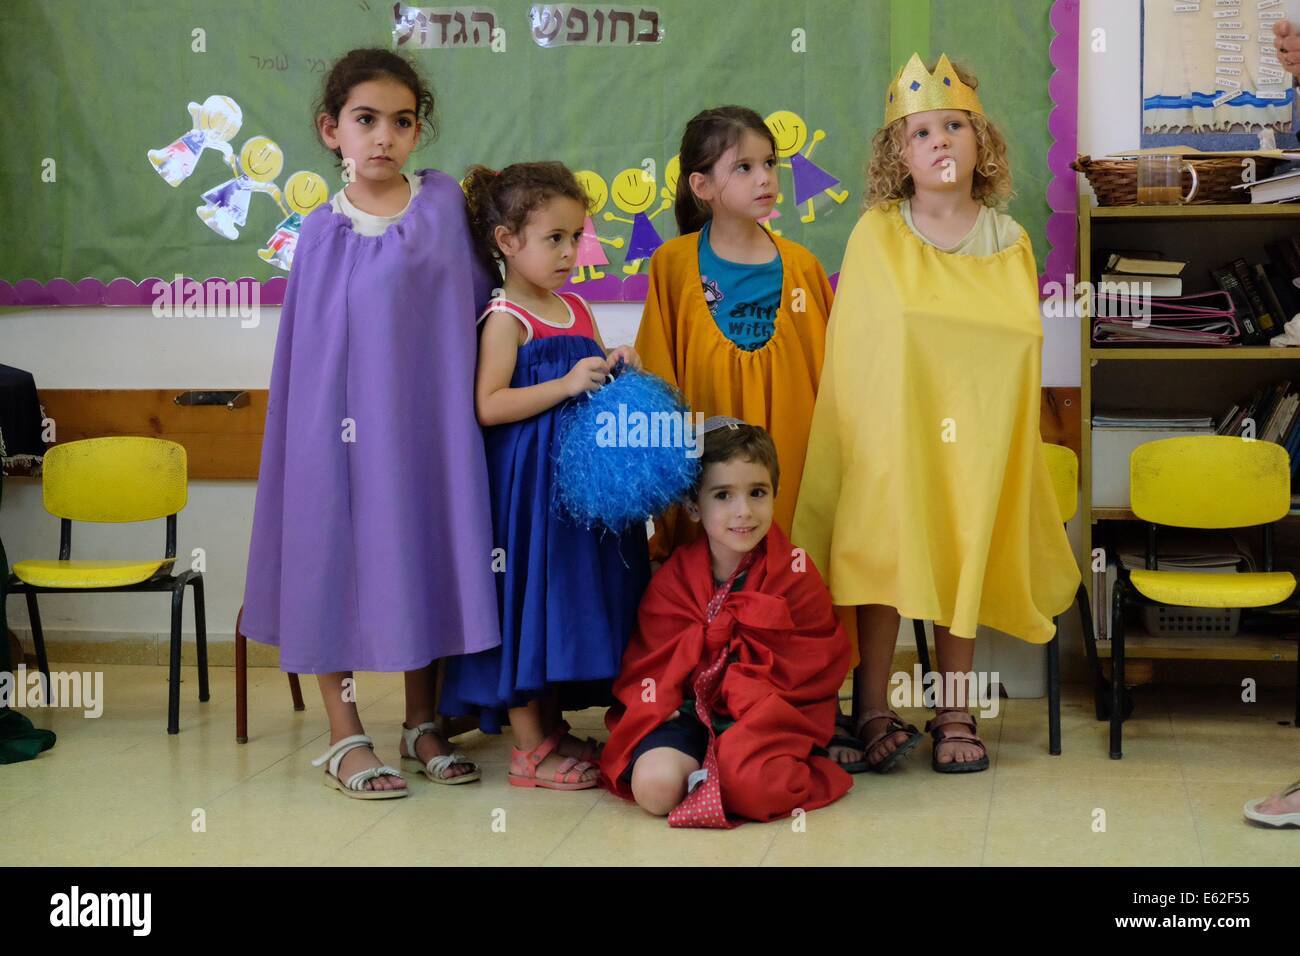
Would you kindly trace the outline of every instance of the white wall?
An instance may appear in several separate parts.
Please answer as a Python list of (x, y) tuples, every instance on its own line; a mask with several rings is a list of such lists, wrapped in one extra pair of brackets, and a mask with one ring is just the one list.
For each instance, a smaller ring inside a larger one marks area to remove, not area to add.
[[(266, 308), (260, 326), (244, 330), (237, 319), (157, 319), (146, 308), (7, 310), (0, 318), (0, 362), (31, 371), (40, 388), (266, 388), (268, 381), (280, 309)], [(1082, 0), (1080, 151), (1097, 155), (1137, 146), (1139, 131), (1137, 3), (1132, 0)], [(230, 639), (242, 594), (254, 492), (252, 481), (196, 481), (191, 484), (190, 501), (179, 521), (179, 554), (185, 556), (198, 546), (205, 550), (209, 634), (216, 640)], [(165, 603), (157, 594), (118, 598), (86, 595), (43, 600), (42, 620), (50, 635), (90, 640), (164, 634), (169, 624)], [(6, 480), (0, 527), (11, 562), (27, 557), (55, 557), (59, 524), (42, 509), (39, 482), (26, 479)], [(75, 556), (86, 558), (158, 553), (162, 542), (162, 522), (129, 529), (78, 525), (74, 531)], [(1044, 385), (1079, 385), (1078, 324), (1056, 320), (1046, 323), (1043, 369)], [(597, 317), (607, 346), (631, 342), (641, 313), (637, 305), (597, 305)], [(9, 601), (10, 626), (25, 636), (28, 624), (23, 601)], [(1107, 30), (1107, 53), (1091, 53), (1087, 41), (1096, 26)], [(185, 631), (193, 630), (188, 608)]]

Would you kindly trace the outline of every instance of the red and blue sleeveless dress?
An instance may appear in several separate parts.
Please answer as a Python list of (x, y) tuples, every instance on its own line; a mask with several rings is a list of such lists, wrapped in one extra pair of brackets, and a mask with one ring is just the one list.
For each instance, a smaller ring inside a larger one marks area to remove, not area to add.
[[(639, 525), (620, 535), (578, 527), (557, 514), (553, 489), (553, 442), (563, 410), (581, 395), (523, 421), (488, 427), (485, 433), (493, 524), (494, 554), (483, 556), (495, 569), (502, 636), (501, 647), (449, 660), (439, 710), (446, 716), (477, 715), (484, 732), (499, 733), (508, 709), (555, 692), (564, 711), (611, 704), (610, 688), (635, 624), (640, 599), (650, 576), (645, 528)], [(605, 356), (594, 336), (594, 319), (586, 302), (574, 293), (557, 293), (570, 320), (557, 325), (502, 297), (492, 298), (479, 321), (495, 310), (515, 315), (528, 336), (519, 348), (510, 387), (520, 389), (562, 377), (582, 358)]]

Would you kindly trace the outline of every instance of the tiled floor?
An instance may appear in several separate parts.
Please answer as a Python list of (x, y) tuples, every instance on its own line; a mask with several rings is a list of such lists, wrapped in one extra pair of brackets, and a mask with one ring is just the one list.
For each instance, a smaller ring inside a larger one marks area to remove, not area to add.
[[(166, 669), (158, 666), (79, 665), (103, 669), (106, 705), (101, 719), (85, 719), (79, 711), (25, 711), (37, 724), (60, 734), (56, 747), (33, 761), (0, 767), (0, 837), (8, 864), (403, 864), (1000, 865), (1294, 865), (1300, 862), (1300, 830), (1271, 831), (1243, 823), (1241, 804), (1300, 776), (1300, 732), (1289, 725), (1290, 692), (1271, 691), (1260, 704), (1241, 704), (1229, 688), (1140, 689), (1137, 716), (1126, 726), (1126, 757), (1117, 763), (1106, 756), (1106, 726), (1094, 721), (1084, 688), (1067, 686), (1063, 711), (1064, 755), (1047, 755), (1044, 701), (1001, 701), (1002, 713), (980, 723), (993, 760), (990, 772), (942, 777), (930, 771), (928, 741), (894, 774), (855, 776), (855, 789), (844, 799), (801, 820), (744, 825), (732, 831), (677, 831), (601, 790), (561, 794), (507, 786), (508, 741), (471, 733), (460, 744), (485, 769), (482, 783), (444, 788), (408, 775), (413, 796), (395, 801), (358, 802), (321, 787), (321, 772), (308, 764), (327, 745), (326, 728), (313, 679), (303, 679), (308, 711), (294, 714), (284, 676), (269, 667), (250, 671), (250, 743), (235, 744), (233, 671), (214, 667), (210, 703), (198, 705), (195, 672), (185, 669), (180, 735), (165, 734)], [(363, 717), (384, 758), (395, 763), (402, 710), (402, 683), (398, 675), (362, 675), (358, 685)], [(571, 719), (578, 733), (604, 735), (600, 712), (590, 710)], [(921, 725), (924, 713), (904, 712)]]

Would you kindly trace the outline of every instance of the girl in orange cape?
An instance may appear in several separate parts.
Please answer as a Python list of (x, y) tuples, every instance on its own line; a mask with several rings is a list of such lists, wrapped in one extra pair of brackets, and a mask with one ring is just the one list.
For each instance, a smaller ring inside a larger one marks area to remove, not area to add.
[[(688, 122), (681, 141), (675, 214), (680, 235), (662, 245), (651, 259), (648, 294), (635, 346), (647, 370), (678, 386), (691, 408), (708, 416), (734, 416), (767, 429), (776, 445), (786, 479), (775, 501), (775, 522), (789, 533), (798, 495), (810, 425), (821, 372), (832, 291), (825, 272), (814, 255), (799, 244), (774, 235), (758, 223), (773, 211), (779, 189), (774, 135), (755, 111), (731, 105), (701, 112)], [(676, 545), (693, 539), (699, 531), (676, 509), (657, 519), (650, 557), (661, 561)]]

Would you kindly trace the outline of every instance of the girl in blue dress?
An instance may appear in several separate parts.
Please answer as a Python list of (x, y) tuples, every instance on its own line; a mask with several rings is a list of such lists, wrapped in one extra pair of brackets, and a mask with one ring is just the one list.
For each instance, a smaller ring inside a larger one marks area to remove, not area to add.
[(646, 533), (641, 525), (619, 535), (575, 526), (556, 514), (552, 484), (554, 439), (564, 406), (601, 386), (618, 361), (640, 368), (640, 359), (630, 345), (606, 351), (587, 303), (577, 294), (556, 292), (569, 279), (582, 239), (588, 199), (571, 172), (560, 163), (520, 163), (497, 172), (481, 167), (472, 168), (465, 181), (471, 228), (487, 253), (504, 265), (504, 283), (482, 314), (475, 394), (477, 415), (485, 430), (494, 537), (493, 566), (496, 575), (502, 633), (501, 647), (449, 661), (440, 709), (446, 716), (476, 714), (484, 731), (496, 733), (507, 719), (515, 738), (508, 780), (511, 785), (564, 790), (588, 789), (597, 785), (597, 745), (571, 736), (561, 711), (607, 704), (649, 573)]

